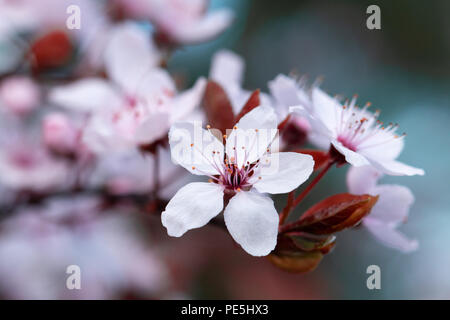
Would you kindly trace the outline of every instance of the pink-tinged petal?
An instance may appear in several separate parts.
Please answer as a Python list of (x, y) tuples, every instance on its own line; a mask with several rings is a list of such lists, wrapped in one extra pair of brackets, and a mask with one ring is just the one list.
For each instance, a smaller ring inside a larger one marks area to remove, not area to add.
[(374, 236), (381, 242), (387, 246), (401, 251), (407, 253), (417, 250), (419, 246), (418, 241), (414, 239), (409, 239), (403, 234), (394, 228), (388, 226), (374, 219), (365, 218), (363, 223)]
[(263, 193), (277, 194), (290, 192), (295, 189), (308, 179), (313, 171), (314, 165), (314, 159), (309, 155), (292, 152), (283, 152), (281, 153), (274, 153), (262, 158), (254, 179), (254, 188)]
[(276, 78), (268, 83), (268, 87), (272, 96), (274, 97), (277, 103), (285, 107), (295, 106), (300, 104), (306, 107), (309, 105), (309, 100), (307, 95), (305, 91), (300, 88), (297, 83), (293, 78), (286, 76), (282, 74), (278, 74)]
[(371, 166), (353, 167), (352, 165), (347, 172), (347, 186), (350, 193), (359, 195), (369, 193), (370, 190), (376, 186), (378, 180), (382, 177), (382, 173), (377, 170)]
[(236, 194), (229, 202), (224, 212), (225, 223), (231, 235), (236, 242), (240, 244), (245, 251), (254, 256), (263, 256), (267, 255), (275, 248), (277, 240), (278, 226), (279, 218), (273, 202), (269, 197), (260, 194), (254, 191), (245, 192), (241, 191)]
[(233, 19), (233, 11), (226, 9), (222, 9), (210, 13), (201, 18), (196, 21), (192, 21), (191, 23), (181, 24), (176, 28), (171, 31), (171, 37), (177, 42), (187, 44), (196, 43), (206, 41), (216, 36), (225, 30), (231, 23)]
[(105, 65), (109, 76), (117, 83), (128, 92), (134, 92), (145, 74), (158, 65), (160, 61), (160, 54), (152, 42), (148, 33), (138, 26), (132, 23), (126, 23), (114, 29), (110, 39), (105, 49)]
[(156, 67), (148, 71), (140, 77), (137, 85), (132, 88), (130, 87), (127, 93), (132, 96), (136, 95), (137, 99), (142, 101), (146, 104), (151, 106), (166, 107), (165, 104), (172, 100), (176, 94), (176, 86), (168, 71), (164, 69)]
[(183, 92), (174, 98), (170, 120), (172, 123), (176, 121), (185, 120), (193, 111), (193, 110), (199, 106), (203, 97), (205, 90), (206, 84), (206, 80), (203, 78), (199, 78), (196, 82), (192, 88)]
[(380, 195), (379, 199), (373, 208), (369, 216), (370, 219), (376, 219), (386, 224), (394, 226), (406, 221), (410, 208), (414, 201), (414, 196), (411, 191), (407, 187), (396, 185), (380, 185), (372, 188), (368, 191), (369, 194), (374, 195)]
[(223, 208), (223, 189), (220, 185), (212, 183), (194, 182), (182, 187), (169, 202), (166, 208), (162, 213), (161, 219), (163, 226), (167, 228), (167, 231), (170, 236), (179, 237), (183, 235), (186, 231), (204, 226), (213, 218), (221, 212)]
[[(192, 173), (198, 175), (215, 175), (219, 174), (219, 167), (223, 162), (223, 158), (224, 146), (213, 133), (216, 133), (212, 130), (204, 130), (201, 126), (201, 122), (178, 122), (173, 124), (169, 132), (169, 142), (171, 150), (171, 156), (174, 163), (182, 166)], [(219, 132), (217, 137), (221, 138), (221, 133)]]
[(386, 130), (379, 130), (377, 133), (371, 136), (358, 145), (358, 151), (369, 159), (373, 159), (381, 161), (388, 159), (390, 160), (395, 159), (399, 156), (404, 146), (404, 140), (401, 136), (396, 138), (394, 133)]
[(51, 90), (49, 94), (49, 101), (52, 103), (71, 110), (84, 112), (88, 112), (117, 107), (120, 102), (120, 96), (116, 93), (108, 82), (101, 79), (91, 78), (82, 80), (66, 85), (57, 87)]
[(373, 166), (384, 173), (389, 175), (398, 176), (405, 176), (424, 175), (425, 173), (423, 169), (418, 168), (410, 166), (398, 161), (394, 160), (377, 161), (370, 159)]
[(331, 142), (334, 147), (345, 157), (345, 159), (350, 165), (358, 167), (368, 165), (369, 161), (362, 155), (358, 153), (353, 151), (342, 145), (343, 144), (339, 142), (335, 140)]
[(170, 128), (169, 115), (167, 112), (155, 112), (145, 121), (138, 126), (135, 135), (135, 139), (138, 144), (150, 144), (163, 137), (166, 136)]
[(273, 108), (268, 106), (263, 105), (255, 108), (241, 118), (234, 128), (228, 135), (226, 146), (226, 152), (229, 158), (234, 157), (238, 167), (242, 167), (243, 164), (248, 162), (252, 163), (256, 161), (265, 153), (277, 134), (277, 128), (278, 122), (277, 117)]
[(221, 50), (214, 54), (212, 59), (210, 72), (209, 74), (209, 78), (220, 84), (225, 90), (230, 84), (238, 86), (242, 84), (245, 65), (245, 62), (243, 58), (229, 50)]
[(312, 88), (312, 97), (314, 112), (314, 117), (319, 121), (329, 130), (334, 133), (336, 133), (336, 127), (341, 116), (342, 108), (338, 100), (330, 96), (318, 87)]

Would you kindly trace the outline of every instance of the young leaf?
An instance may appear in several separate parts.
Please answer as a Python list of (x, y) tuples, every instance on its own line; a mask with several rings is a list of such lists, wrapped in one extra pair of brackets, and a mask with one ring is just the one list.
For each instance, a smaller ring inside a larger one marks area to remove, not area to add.
[(331, 234), (356, 225), (367, 215), (378, 200), (378, 196), (372, 196), (367, 194), (363, 195), (353, 195), (348, 193), (345, 193), (332, 196), (318, 203), (305, 212), (301, 218), (292, 224), (292, 228), (287, 228), (287, 231), (301, 231), (318, 235)]
[(261, 90), (257, 89), (251, 95), (244, 106), (243, 107), (238, 115), (237, 115), (235, 123), (236, 122), (237, 122), (246, 114), (252, 110), (260, 105), (260, 91)]
[(73, 47), (67, 34), (62, 31), (54, 31), (43, 36), (35, 41), (32, 45), (30, 50), (33, 68), (36, 70), (44, 68), (50, 68), (59, 67), (68, 62), (71, 57)]
[(236, 121), (234, 115), (232, 107), (227, 95), (223, 88), (217, 83), (213, 81), (209, 81), (206, 87), (203, 103), (208, 123), (212, 128), (221, 130), (222, 133), (225, 133), (227, 129), (232, 129)]
[(314, 171), (318, 170), (322, 168), (330, 161), (330, 157), (328, 152), (323, 151), (319, 150), (307, 149), (299, 149), (301, 150), (297, 150), (294, 152), (311, 155), (313, 158), (315, 163), (314, 166)]
[(285, 252), (277, 254), (272, 253), (266, 257), (274, 264), (274, 265), (283, 270), (288, 272), (295, 273), (302, 273), (311, 271), (315, 269), (318, 265), (323, 257), (322, 253), (318, 251), (308, 252), (304, 252), (298, 251), (296, 252)]

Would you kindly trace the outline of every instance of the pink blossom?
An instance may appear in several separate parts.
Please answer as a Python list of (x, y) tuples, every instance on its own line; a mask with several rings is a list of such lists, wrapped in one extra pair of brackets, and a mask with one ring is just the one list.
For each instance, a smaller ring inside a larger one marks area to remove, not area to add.
[[(265, 193), (277, 194), (290, 192), (307, 180), (313, 170), (314, 162), (311, 156), (298, 153), (271, 151), (278, 122), (273, 108), (266, 106), (259, 106), (242, 117), (226, 140), (225, 147), (211, 132), (196, 127), (191, 123), (175, 123), (168, 134), (171, 147), (172, 160), (196, 175), (205, 175), (210, 177), (210, 182), (193, 182), (181, 188), (170, 201), (162, 215), (162, 223), (167, 229), (169, 235), (179, 237), (191, 229), (202, 227), (223, 210), (225, 223), (234, 240), (242, 246), (250, 255), (261, 256), (269, 254), (275, 247), (277, 239), (279, 218), (273, 202)], [(231, 197), (224, 210), (224, 197)], [(199, 133), (202, 138), (194, 139)]]
[(207, 8), (208, 0), (189, 0), (191, 1), (175, 0), (116, 0), (120, 7), (125, 10), (125, 13), (133, 17), (142, 19), (149, 19), (155, 26), (158, 32), (164, 35), (171, 42), (179, 44), (188, 44), (206, 41), (216, 36), (225, 30), (231, 24), (233, 17), (232, 11), (225, 9), (221, 9), (211, 12), (207, 12)]
[(363, 219), (363, 225), (379, 240), (386, 245), (404, 252), (410, 252), (418, 249), (418, 241), (409, 239), (396, 229), (407, 220), (409, 210), (414, 201), (414, 197), (411, 191), (406, 187), (398, 185), (378, 185), (377, 182), (384, 175), (370, 166), (363, 167), (351, 167), (348, 172), (347, 177), (347, 184), (350, 192), (354, 194), (362, 194), (379, 195), (379, 199), (368, 216)]
[(385, 125), (377, 119), (380, 111), (373, 113), (368, 110), (370, 102), (360, 109), (356, 104), (356, 97), (342, 105), (337, 99), (333, 98), (317, 87), (313, 87), (310, 91), (310, 104), (295, 106), (291, 108), (308, 119), (318, 143), (321, 147), (332, 146), (345, 157), (346, 161), (355, 167), (370, 165), (382, 172), (391, 175), (424, 175), (423, 170), (405, 164), (396, 160), (404, 146), (404, 136), (396, 133), (398, 126), (393, 124)]
[(21, 76), (15, 76), (5, 79), (0, 85), (0, 105), (15, 114), (20, 115), (28, 114), (38, 106), (40, 102), (40, 90), (36, 83), (27, 77)]
[(59, 112), (54, 112), (45, 116), (43, 120), (43, 139), (46, 146), (51, 150), (55, 151), (59, 153), (74, 153), (78, 145), (79, 136), (80, 132), (77, 129), (72, 122), (70, 118), (63, 113)]
[(187, 117), (199, 104), (203, 95), (205, 80), (200, 78), (191, 90), (178, 94), (173, 81), (167, 71), (157, 67), (161, 55), (152, 45), (144, 31), (132, 24), (125, 24), (117, 28), (111, 38), (105, 51), (105, 62), (107, 71), (114, 83), (96, 78), (86, 79), (64, 86), (53, 89), (50, 95), (51, 101), (72, 110), (87, 111), (93, 113), (83, 133), (83, 140), (89, 148), (98, 153), (120, 151), (141, 145), (150, 144), (164, 137), (173, 122)]

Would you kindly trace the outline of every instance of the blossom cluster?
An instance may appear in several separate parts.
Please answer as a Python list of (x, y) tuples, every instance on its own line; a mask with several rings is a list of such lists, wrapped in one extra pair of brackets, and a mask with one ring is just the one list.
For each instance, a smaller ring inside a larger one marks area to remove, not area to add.
[[(316, 84), (310, 85), (302, 78), (280, 74), (267, 83), (267, 92), (243, 89), (244, 59), (231, 51), (219, 50), (212, 58), (209, 75), (199, 78), (190, 88), (178, 82), (176, 74), (167, 70), (171, 55), (176, 49), (212, 39), (232, 23), (233, 13), (226, 9), (207, 11), (207, 0), (185, 1), (130, 0), (96, 1), (24, 0), (19, 2), (0, 1), (0, 42), (15, 58), (0, 56), (0, 279), (11, 296), (24, 296), (14, 288), (26, 287), (30, 297), (38, 296), (42, 286), (53, 288), (46, 293), (50, 297), (65, 296), (50, 281), (56, 271), (74, 261), (82, 265), (89, 279), (88, 297), (109, 297), (111, 291), (126, 293), (131, 289), (162, 296), (169, 281), (160, 250), (152, 246), (151, 251), (129, 226), (130, 212), (159, 217), (151, 223), (165, 227), (169, 236), (180, 237), (189, 230), (212, 224), (222, 227), (251, 256), (266, 256), (278, 267), (289, 271), (300, 272), (312, 270), (334, 246), (337, 232), (362, 224), (382, 243), (405, 252), (415, 250), (419, 244), (396, 230), (406, 219), (415, 197), (406, 186), (377, 184), (382, 175), (404, 176), (423, 175), (424, 171), (397, 161), (404, 145), (405, 135), (396, 133), (399, 126), (378, 121), (379, 111), (372, 112), (369, 103), (358, 107), (356, 96), (349, 100), (330, 96)], [(347, 168), (347, 191), (322, 200), (295, 219), (291, 214), (331, 167)], [(80, 6), (83, 17), (81, 29), (66, 29), (66, 7), (73, 2)], [(37, 283), (15, 275), (17, 263), (31, 270), (38, 265), (43, 270)], [(270, 196), (289, 194), (281, 211)], [(77, 259), (78, 255), (95, 259)], [(305, 148), (306, 143), (318, 149)]]

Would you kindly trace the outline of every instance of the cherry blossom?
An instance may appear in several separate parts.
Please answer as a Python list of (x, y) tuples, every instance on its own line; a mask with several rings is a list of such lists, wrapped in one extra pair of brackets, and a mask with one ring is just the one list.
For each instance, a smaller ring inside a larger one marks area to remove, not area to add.
[(396, 160), (404, 146), (404, 134), (400, 135), (396, 133), (398, 125), (394, 124), (385, 125), (377, 119), (380, 111), (373, 113), (368, 110), (370, 102), (360, 109), (356, 104), (356, 96), (343, 105), (335, 98), (333, 98), (317, 87), (313, 87), (310, 91), (312, 104), (295, 106), (291, 109), (308, 118), (313, 131), (321, 145), (331, 145), (344, 156), (346, 161), (355, 167), (370, 165), (386, 174), (393, 175), (424, 175), (423, 170), (402, 163)]
[[(139, 238), (130, 218), (115, 212), (99, 216), (100, 200), (94, 197), (79, 196), (68, 199), (56, 199), (46, 202), (42, 208), (23, 210), (4, 223), (5, 230), (0, 237), (0, 281), (2, 285), (0, 292), (10, 298), (19, 299), (115, 299), (119, 298), (130, 291), (145, 293), (150, 295), (160, 293), (167, 284), (168, 276), (156, 252)], [(77, 265), (81, 268), (82, 290), (66, 290), (65, 279), (54, 275), (63, 275), (68, 265)]]
[[(227, 137), (225, 146), (215, 137), (211, 131), (198, 128), (192, 123), (178, 123), (173, 125), (169, 133), (169, 141), (171, 146), (172, 160), (196, 175), (205, 175), (211, 177), (209, 182), (193, 182), (180, 189), (170, 201), (162, 215), (162, 223), (167, 229), (169, 235), (179, 237), (189, 230), (203, 226), (223, 210), (225, 223), (234, 240), (253, 256), (267, 255), (275, 248), (279, 218), (273, 202), (265, 193), (277, 194), (290, 192), (307, 180), (313, 170), (314, 162), (311, 156), (297, 153), (271, 151), (271, 144), (276, 135), (277, 117), (272, 107), (261, 106), (252, 110), (239, 121)], [(198, 141), (192, 139), (197, 133), (201, 134), (200, 143), (204, 146), (197, 146)]]
[(411, 191), (407, 187), (398, 185), (378, 185), (377, 182), (384, 175), (370, 166), (364, 166), (362, 167), (351, 167), (348, 172), (347, 177), (347, 184), (350, 192), (354, 194), (362, 194), (379, 195), (379, 199), (373, 208), (369, 216), (363, 219), (363, 225), (379, 240), (386, 245), (404, 252), (410, 252), (418, 249), (418, 241), (409, 239), (402, 234), (397, 229), (402, 223), (406, 222), (410, 208), (414, 201), (414, 197)]
[(0, 85), (0, 106), (17, 115), (26, 115), (35, 109), (40, 104), (40, 90), (38, 86), (34, 81), (27, 77), (21, 76), (15, 76), (5, 79)]
[(7, 143), (3, 143), (0, 149), (0, 183), (9, 188), (15, 190), (47, 191), (51, 189), (57, 188), (65, 185), (69, 173), (67, 165), (63, 162), (55, 160), (39, 143), (34, 143), (32, 139), (16, 136), (12, 136)]
[(92, 116), (88, 122), (83, 133), (83, 140), (89, 148), (98, 153), (110, 152), (114, 150), (121, 151), (135, 146), (150, 144), (164, 137), (173, 122), (186, 117), (197, 107), (201, 100), (206, 80), (200, 78), (192, 88), (182, 93), (177, 93), (175, 85), (168, 72), (158, 67), (160, 56), (158, 52), (148, 40), (145, 32), (135, 25), (127, 24), (117, 28), (105, 50), (105, 61), (107, 73), (115, 83), (96, 78), (81, 80), (72, 84), (54, 89), (50, 95), (50, 99), (55, 103), (73, 110), (92, 112)]
[[(231, 51), (227, 50), (220, 50), (214, 54), (211, 64), (209, 76), (210, 79), (218, 83), (226, 92), (232, 106), (234, 114), (239, 114), (242, 108), (251, 95), (253, 91), (246, 90), (242, 87), (244, 74), (245, 62), (243, 58)], [(271, 104), (271, 98), (266, 94), (261, 92), (260, 97), (262, 104)]]

